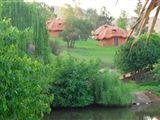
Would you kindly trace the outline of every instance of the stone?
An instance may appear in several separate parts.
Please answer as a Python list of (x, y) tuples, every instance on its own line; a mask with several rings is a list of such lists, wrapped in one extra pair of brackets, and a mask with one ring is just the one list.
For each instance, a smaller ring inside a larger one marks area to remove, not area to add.
[(147, 95), (143, 92), (136, 92), (132, 93), (133, 98), (133, 102), (132, 103), (137, 105), (138, 103), (138, 105), (142, 104), (146, 104), (151, 103), (151, 101)]

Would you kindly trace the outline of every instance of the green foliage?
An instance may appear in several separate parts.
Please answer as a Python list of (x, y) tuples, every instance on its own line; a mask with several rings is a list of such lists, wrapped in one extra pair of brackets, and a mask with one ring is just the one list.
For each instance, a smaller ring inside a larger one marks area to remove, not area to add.
[(19, 30), (15, 27), (11, 26), (10, 21), (11, 20), (4, 20), (6, 19), (0, 21), (0, 30), (1, 28), (0, 35), (1, 33), (0, 37), (1, 41), (0, 40), (0, 45), (4, 46), (15, 45), (17, 48), (20, 54), (24, 54), (28, 52), (27, 46), (27, 42), (28, 44), (31, 40), (32, 36), (31, 37), (32, 33), (32, 30), (30, 29), (26, 29), (21, 31)]
[(85, 18), (90, 21), (90, 22), (92, 25), (93, 30), (94, 30), (101, 26), (102, 25), (107, 24), (111, 24), (114, 19), (113, 16), (112, 17), (108, 11), (107, 11), (106, 7), (102, 7), (99, 15), (96, 10), (97, 9), (90, 9), (92, 8), (88, 9), (87, 10), (85, 13)]
[(67, 20), (66, 18), (65, 25), (65, 29), (61, 34), (62, 38), (66, 41), (67, 41), (67, 45), (69, 48), (73, 48), (75, 44), (75, 41), (81, 39), (85, 39), (89, 38), (89, 36), (91, 33), (92, 28), (91, 23), (87, 20), (85, 20), (77, 18), (68, 18)]
[(51, 65), (45, 65), (40, 62), (36, 61), (34, 61), (26, 55), (27, 50), (26, 46), (26, 42), (30, 41), (31, 36), (30, 32), (33, 30), (29, 29), (19, 30), (15, 27), (11, 26), (10, 21), (8, 20), (1, 20), (0, 23), (0, 78), (0, 113), (0, 119), (4, 120), (5, 119), (17, 119), (21, 120), (26, 119), (33, 119), (31, 120), (42, 118), (44, 113), (45, 112), (49, 112), (50, 110), (50, 104), (53, 100), (53, 96), (50, 94), (48, 94), (49, 86), (53, 79), (54, 78)]
[(121, 28), (126, 30), (127, 28), (127, 15), (126, 11), (122, 11), (120, 16), (117, 21), (117, 25)]
[[(23, 0), (16, 0), (11, 2), (7, 2), (3, 0), (1, 2), (2, 6), (2, 10), (1, 17), (2, 19), (7, 18), (7, 19), (10, 18), (11, 24), (16, 27), (20, 30), (31, 29), (32, 33), (31, 35), (32, 37), (30, 43), (33, 43), (31, 44), (35, 45), (35, 57), (41, 58), (43, 61), (47, 63), (48, 61), (49, 50), (48, 39), (48, 35), (46, 27), (46, 20), (48, 16), (48, 10), (44, 5), (35, 3), (31, 3), (23, 2)], [(22, 43), (25, 47), (27, 42), (28, 41), (23, 41), (26, 43)]]
[(49, 42), (51, 49), (52, 53), (57, 56), (60, 54), (61, 50), (59, 40), (60, 39), (56, 38), (50, 37)]
[(35, 120), (43, 117), (43, 113), (45, 112), (49, 112), (50, 110), (50, 104), (53, 100), (53, 96), (48, 94), (49, 85), (51, 77), (53, 77), (51, 73), (50, 74), (51, 69), (50, 67), (46, 65), (46, 66), (41, 63), (37, 61), (33, 61), (29, 58), (27, 56), (21, 57), (19, 57), (18, 52), (15, 46), (11, 45), (7, 47), (1, 47), (0, 52), (0, 83), (0, 119), (4, 120), (5, 119), (15, 119), (22, 120), (26, 119)]
[(85, 17), (87, 20), (91, 22), (93, 29), (93, 30), (97, 29), (98, 26), (99, 28), (98, 21), (98, 14), (96, 9), (88, 8), (90, 9), (87, 9), (85, 13)]
[(98, 27), (105, 24), (111, 24), (114, 19), (113, 16), (111, 16), (109, 12), (105, 6), (104, 5), (101, 9), (101, 12), (99, 16), (98, 15), (97, 25)]
[(92, 61), (86, 62), (78, 61), (77, 59), (70, 57), (63, 58), (59, 57), (56, 61), (55, 65), (56, 73), (55, 72), (56, 77), (51, 90), (54, 93), (55, 97), (54, 101), (53, 106), (64, 107), (83, 107), (87, 105), (94, 104), (102, 104), (107, 106), (120, 105), (126, 105), (130, 104), (132, 99), (130, 93), (130, 85), (128, 88), (128, 84), (125, 84), (118, 79), (118, 76), (113, 73), (107, 73), (109, 72), (101, 73), (99, 72), (100, 68), (99, 64), (96, 63), (98, 62), (90, 62)]
[(65, 57), (63, 58), (61, 57), (57, 59), (55, 65), (56, 73), (56, 79), (52, 87), (52, 92), (53, 92), (55, 97), (53, 105), (55, 106), (66, 107), (79, 107), (88, 105), (93, 103), (94, 101), (92, 83), (94, 80), (97, 74), (98, 67), (97, 63), (95, 64), (91, 62), (81, 62), (74, 58), (70, 57)]
[(129, 72), (133, 72), (138, 71), (144, 69), (152, 69), (152, 65), (156, 63), (160, 57), (160, 48), (159, 50), (160, 42), (160, 36), (156, 34), (153, 34), (151, 35), (149, 40), (147, 42), (147, 36), (148, 35), (144, 34), (139, 38), (139, 40), (131, 49), (131, 46), (133, 39), (130, 40), (125, 43), (127, 44), (120, 46), (120, 47), (117, 51), (115, 57), (115, 63), (117, 67), (121, 72), (125, 73)]
[(96, 80), (95, 85), (95, 102), (99, 104), (111, 106), (120, 106), (127, 105), (131, 104), (132, 100), (131, 93), (130, 95), (131, 90), (127, 83), (123, 83), (120, 79), (119, 81), (118, 75), (117, 75), (114, 73), (105, 72), (100, 75), (99, 74), (99, 79)]
[(152, 71), (153, 73), (153, 79), (156, 81), (160, 81), (160, 63), (159, 61), (157, 65), (156, 63), (154, 70)]
[(66, 6), (62, 8), (62, 13), (64, 14), (65, 22), (65, 29), (62, 33), (61, 36), (67, 43), (68, 48), (74, 48), (75, 44), (75, 41), (80, 39), (83, 40), (88, 39), (91, 35), (91, 31), (92, 31), (98, 27), (105, 24), (111, 24), (111, 23), (114, 19), (109, 13), (106, 8), (107, 7), (102, 7), (100, 15), (98, 15), (96, 10), (90, 9), (85, 12), (80, 8), (78, 6), (74, 8), (69, 5), (66, 5)]
[(84, 10), (82, 9), (77, 5), (73, 7), (71, 5), (67, 4), (65, 4), (65, 6), (61, 8), (61, 11), (63, 15), (64, 19), (69, 19), (74, 18), (83, 19), (84, 17)]
[[(159, 81), (154, 81), (140, 84), (140, 88), (139, 86), (140, 90), (144, 90), (151, 91), (157, 95), (160, 96), (160, 81), (158, 80)], [(155, 75), (156, 75), (156, 74), (155, 73)]]

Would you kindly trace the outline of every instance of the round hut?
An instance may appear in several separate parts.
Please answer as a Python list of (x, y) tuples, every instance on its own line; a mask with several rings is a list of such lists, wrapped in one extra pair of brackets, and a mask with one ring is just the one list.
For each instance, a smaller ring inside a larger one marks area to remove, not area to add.
[(93, 32), (92, 36), (93, 34), (93, 38), (99, 41), (99, 45), (102, 46), (118, 46), (124, 44), (127, 37), (127, 31), (116, 26), (106, 25), (104, 25), (100, 27), (94, 32)]
[(50, 19), (46, 22), (48, 31), (49, 31), (49, 34), (54, 37), (60, 36), (59, 35), (59, 33), (64, 30), (64, 19), (58, 18), (52, 18), (54, 19)]

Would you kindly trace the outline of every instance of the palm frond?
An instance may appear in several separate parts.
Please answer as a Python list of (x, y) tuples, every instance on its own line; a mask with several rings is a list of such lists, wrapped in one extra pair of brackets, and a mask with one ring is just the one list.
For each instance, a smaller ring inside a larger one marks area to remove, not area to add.
[[(150, 35), (153, 30), (156, 23), (157, 18), (158, 20), (158, 16), (160, 9), (160, 0), (153, 0), (149, 1), (151, 0), (146, 0), (146, 1), (141, 11), (136, 23), (131, 29), (128, 35), (127, 41), (129, 39), (137, 27), (137, 29), (138, 31), (139, 29), (138, 34), (133, 42), (133, 45), (132, 46), (137, 42), (140, 35), (141, 35), (142, 31), (144, 28), (146, 24), (151, 12), (155, 9), (157, 9), (156, 12), (156, 13), (152, 22), (152, 24), (148, 32), (148, 39)], [(148, 4), (148, 8), (147, 6)]]

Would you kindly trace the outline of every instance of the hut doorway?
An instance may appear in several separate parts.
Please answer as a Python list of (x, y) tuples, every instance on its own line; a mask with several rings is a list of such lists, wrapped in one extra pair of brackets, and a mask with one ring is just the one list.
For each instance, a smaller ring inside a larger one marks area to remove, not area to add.
[(118, 37), (114, 37), (114, 45), (117, 46), (118, 46)]

